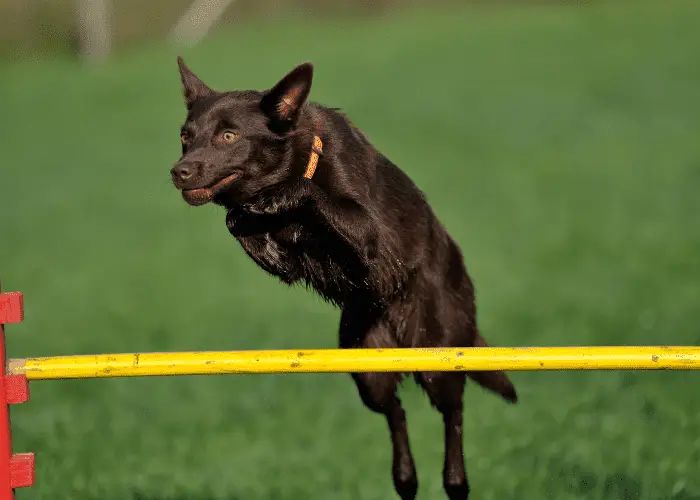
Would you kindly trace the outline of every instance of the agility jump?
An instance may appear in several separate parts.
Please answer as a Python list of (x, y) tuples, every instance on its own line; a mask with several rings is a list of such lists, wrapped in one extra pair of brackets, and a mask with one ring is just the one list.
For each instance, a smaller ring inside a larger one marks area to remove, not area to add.
[(552, 347), (499, 348), (495, 347), (439, 348), (280, 350), (108, 354), (7, 359), (4, 325), (21, 322), (24, 316), (22, 292), (0, 293), (0, 362), (4, 368), (0, 372), (0, 419), (0, 500), (14, 500), (14, 489), (33, 485), (35, 477), (35, 459), (33, 453), (13, 453), (9, 405), (29, 401), (29, 381), (45, 380), (154, 376), (295, 373), (352, 373), (375, 372), (464, 371), (643, 370), (700, 370), (700, 346)]

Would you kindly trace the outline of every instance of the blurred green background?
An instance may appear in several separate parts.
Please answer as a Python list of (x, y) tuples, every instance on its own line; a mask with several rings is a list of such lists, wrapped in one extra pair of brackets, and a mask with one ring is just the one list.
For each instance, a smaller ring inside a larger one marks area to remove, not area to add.
[[(487, 339), (500, 346), (700, 344), (700, 2), (537, 2), (245, 2), (234, 3), (202, 42), (184, 49), (169, 43), (167, 34), (190, 1), (113, 2), (111, 54), (91, 65), (77, 55), (74, 3), (0, 0), (0, 112), (0, 275), (5, 289), (25, 292), (26, 322), (7, 329), (11, 357), (111, 352), (335, 347), (339, 312), (302, 289), (285, 288), (254, 265), (227, 232), (221, 208), (187, 206), (169, 182), (169, 168), (179, 155), (179, 127), (184, 117), (175, 57), (179, 53), (214, 88), (267, 88), (298, 63), (309, 59), (317, 65), (312, 100), (343, 108), (379, 149), (410, 173), (461, 246), (477, 287), (480, 325)], [(265, 499), (372, 500), (395, 498), (390, 477), (390, 446), (385, 421), (363, 408), (347, 375), (274, 375), (44, 382), (33, 384), (31, 402), (13, 409), (16, 451), (37, 452), (37, 483), (17, 494), (18, 499), (151, 500)], [(700, 378), (692, 372), (546, 373), (513, 373), (522, 403), (512, 408), (471, 385), (466, 390), (465, 454), (474, 499), (700, 500)], [(419, 499), (441, 498), (442, 421), (418, 389), (408, 382), (402, 391), (420, 482)]]

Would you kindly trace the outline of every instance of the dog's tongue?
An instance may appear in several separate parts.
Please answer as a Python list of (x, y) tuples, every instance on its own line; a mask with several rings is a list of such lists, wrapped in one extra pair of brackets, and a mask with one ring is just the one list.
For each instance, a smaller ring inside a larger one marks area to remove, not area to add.
[(185, 190), (182, 191), (182, 196), (188, 204), (195, 206), (206, 204), (212, 200), (214, 196), (214, 191), (210, 188), (199, 188), (201, 189)]
[(182, 191), (182, 196), (185, 201), (191, 205), (196, 206), (205, 204), (211, 201), (217, 193), (228, 187), (231, 183), (235, 181), (239, 175), (238, 173), (234, 173), (223, 179), (213, 186), (208, 188), (201, 188)]

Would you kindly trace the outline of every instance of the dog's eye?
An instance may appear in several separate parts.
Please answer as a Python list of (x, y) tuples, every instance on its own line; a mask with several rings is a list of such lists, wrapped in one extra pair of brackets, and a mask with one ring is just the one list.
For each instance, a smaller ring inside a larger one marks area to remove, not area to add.
[(187, 142), (187, 138), (186, 134), (181, 134), (181, 140), (182, 144), (186, 144)]
[(239, 135), (234, 132), (230, 131), (224, 131), (221, 136), (222, 140), (227, 143), (231, 143), (235, 141), (238, 137), (238, 136)]

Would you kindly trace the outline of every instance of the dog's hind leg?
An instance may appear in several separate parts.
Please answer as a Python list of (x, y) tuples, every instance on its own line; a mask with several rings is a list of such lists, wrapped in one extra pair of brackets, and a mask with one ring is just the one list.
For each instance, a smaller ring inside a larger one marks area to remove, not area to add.
[(458, 372), (425, 372), (416, 374), (417, 381), (426, 391), (432, 404), (442, 415), (444, 423), (444, 452), (443, 485), (449, 500), (467, 500), (470, 490), (465, 468), (463, 453), (463, 394), (465, 383), (465, 374)]
[(405, 412), (396, 393), (398, 378), (394, 373), (363, 373), (359, 374), (352, 374), (363, 402), (371, 411), (385, 415), (391, 436), (393, 454), (392, 465), (392, 476), (395, 489), (402, 500), (414, 500), (417, 493), (418, 484), (415, 466), (410, 447)]
[[(360, 397), (367, 408), (376, 413), (384, 415), (388, 424), (391, 437), (393, 458), (392, 463), (392, 476), (395, 489), (402, 500), (414, 500), (417, 494), (418, 484), (414, 460), (411, 453), (405, 412), (397, 395), (397, 390), (401, 375), (397, 373), (353, 373), (352, 377), (356, 384)], [(396, 347), (387, 326), (364, 310), (355, 309), (354, 314), (349, 307), (344, 310), (341, 318), (340, 341), (341, 348), (367, 348)]]

